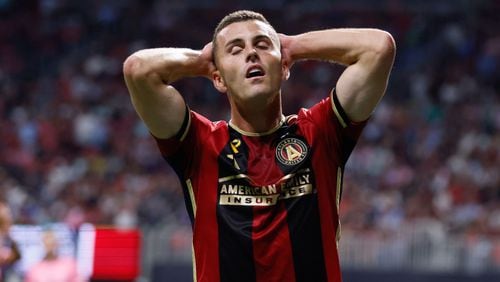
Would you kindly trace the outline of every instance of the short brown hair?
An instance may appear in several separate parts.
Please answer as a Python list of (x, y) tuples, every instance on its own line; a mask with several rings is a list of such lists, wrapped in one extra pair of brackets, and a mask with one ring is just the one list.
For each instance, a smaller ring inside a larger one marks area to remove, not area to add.
[(231, 13), (225, 16), (219, 23), (215, 29), (212, 40), (212, 56), (215, 63), (216, 38), (220, 31), (229, 25), (233, 23), (248, 21), (253, 20), (257, 20), (267, 24), (274, 29), (274, 28), (263, 15), (257, 12), (252, 11), (248, 10), (240, 10)]

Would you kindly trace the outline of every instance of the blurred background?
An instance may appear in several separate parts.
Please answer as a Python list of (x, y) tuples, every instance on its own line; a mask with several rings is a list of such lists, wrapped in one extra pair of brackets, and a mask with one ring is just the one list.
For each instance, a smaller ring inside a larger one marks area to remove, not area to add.
[[(342, 237), (340, 243), (345, 282), (372, 281), (500, 281), (500, 31), (499, 27), (500, 1), (341, 0), (319, 1), (293, 0), (255, 0), (250, 2), (221, 0), (85, 0), (0, 0), (0, 197), (9, 204), (15, 225), (41, 226), (58, 222), (77, 230), (83, 223), (141, 230), (140, 281), (191, 281), (191, 231), (177, 177), (161, 157), (152, 138), (132, 108), (122, 75), (122, 62), (135, 50), (152, 47), (186, 47), (200, 49), (210, 40), (216, 24), (228, 12), (244, 8), (262, 12), (279, 32), (290, 34), (331, 27), (377, 27), (391, 32), (397, 42), (397, 56), (387, 93), (365, 130), (347, 165), (341, 208)], [(283, 87), (285, 115), (325, 98), (344, 68), (337, 65), (310, 61), (294, 64), (290, 80)], [(175, 83), (192, 109), (214, 120), (229, 119), (226, 97), (218, 93), (207, 79), (197, 78)]]

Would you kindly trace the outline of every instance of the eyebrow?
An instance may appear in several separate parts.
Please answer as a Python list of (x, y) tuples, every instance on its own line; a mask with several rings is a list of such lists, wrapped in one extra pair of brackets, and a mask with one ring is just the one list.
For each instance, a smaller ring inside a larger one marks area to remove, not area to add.
[(259, 35), (255, 37), (254, 36), (253, 41), (258, 41), (264, 39), (271, 41), (273, 40), (268, 36), (266, 35)]

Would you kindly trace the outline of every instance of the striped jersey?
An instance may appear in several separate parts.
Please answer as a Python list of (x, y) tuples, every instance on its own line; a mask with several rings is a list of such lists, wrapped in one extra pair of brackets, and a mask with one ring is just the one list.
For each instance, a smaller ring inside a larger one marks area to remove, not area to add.
[(341, 277), (337, 244), (340, 230), (338, 213), (342, 187), (342, 179), (344, 166), (365, 124), (350, 122), (341, 107), (333, 90), (331, 95), (309, 109), (302, 109), (295, 115), (283, 118), (279, 126), (269, 132), (258, 135), (242, 131), (233, 125), (224, 121), (213, 122), (192, 111), (188, 111), (185, 122), (178, 136), (170, 139), (156, 139), (161, 153), (178, 175), (182, 183), (186, 207), (191, 220), (193, 233), (193, 266), (195, 281), (331, 281), (340, 282)]

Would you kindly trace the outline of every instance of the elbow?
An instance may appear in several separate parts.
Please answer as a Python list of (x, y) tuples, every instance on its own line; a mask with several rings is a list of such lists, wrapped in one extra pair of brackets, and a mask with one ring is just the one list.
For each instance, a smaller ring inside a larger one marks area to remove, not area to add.
[(168, 67), (164, 66), (164, 70), (159, 69), (159, 65), (155, 63), (154, 59), (149, 55), (147, 51), (139, 51), (129, 56), (124, 62), (123, 65), (123, 74), (127, 83), (144, 84), (152, 85), (161, 84), (167, 84), (170, 82), (171, 74), (167, 71)]
[(135, 53), (131, 55), (124, 61), (123, 66), (123, 73), (126, 79), (134, 81), (142, 78), (147, 77), (148, 71), (147, 71), (144, 63), (140, 56), (136, 53)]
[(392, 35), (388, 32), (382, 30), (378, 30), (377, 33), (377, 40), (375, 40), (374, 48), (375, 52), (379, 58), (385, 61), (393, 62), (396, 52), (396, 44), (394, 39)]

